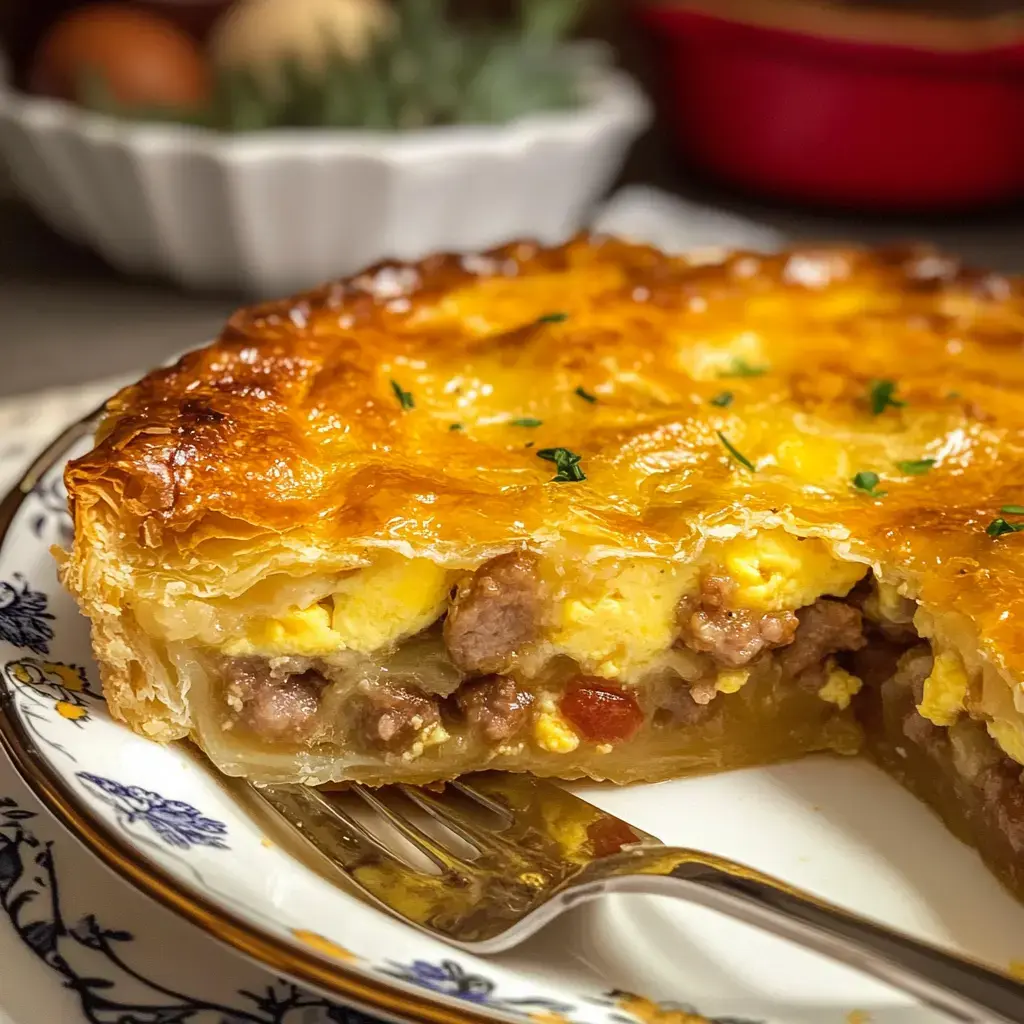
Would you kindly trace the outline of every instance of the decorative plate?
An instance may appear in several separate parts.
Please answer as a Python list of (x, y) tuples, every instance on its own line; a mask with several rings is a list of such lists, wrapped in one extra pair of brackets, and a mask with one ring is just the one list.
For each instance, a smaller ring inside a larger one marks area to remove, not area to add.
[[(54, 444), (0, 507), (0, 693), (0, 736), (36, 799), (122, 879), (274, 973), (263, 976), (165, 912), (155, 912), (121, 882), (105, 877), (55, 830), (7, 768), (0, 768), (0, 905), (11, 925), (0, 933), (5, 958), (0, 1006), (20, 1024), (67, 1018), (74, 1003), (88, 1021), (124, 1024), (300, 1024), (353, 1018), (343, 1005), (394, 1018), (455, 1024), (532, 1020), (538, 1024), (822, 1024), (872, 1020), (881, 1024), (922, 1024), (936, 1018), (880, 984), (705, 910), (656, 897), (622, 896), (577, 908), (511, 954), (485, 959), (454, 951), (364, 904), (285, 849), (183, 745), (158, 747), (109, 719), (90, 654), (86, 624), (57, 582), (49, 546), (66, 542), (70, 528), (60, 478), (65, 459), (89, 447), (87, 425), (79, 425)], [(1005, 968), (1024, 957), (1024, 912), (985, 871), (975, 854), (948, 835), (933, 815), (865, 761), (822, 759), (717, 777), (619, 789), (580, 784), (575, 791), (670, 843), (702, 847), (752, 864), (834, 901)], [(17, 1002), (36, 986), (53, 1012), (46, 1016)], [(15, 963), (25, 965), (23, 989), (10, 985)]]

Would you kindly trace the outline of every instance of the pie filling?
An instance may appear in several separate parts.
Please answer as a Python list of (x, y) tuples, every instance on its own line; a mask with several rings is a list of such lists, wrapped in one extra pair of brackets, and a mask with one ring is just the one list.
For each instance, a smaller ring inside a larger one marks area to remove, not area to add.
[[(522, 549), (499, 554), (471, 572), (387, 555), (348, 576), (318, 583), (314, 601), (301, 597), (282, 615), (219, 612), (215, 629), (192, 614), (192, 636), (165, 634), (167, 657), (188, 685), (196, 737), (220, 769), (264, 782), (300, 777), (308, 781), (427, 782), (486, 767), (623, 782), (658, 779), (792, 758), (816, 750), (868, 754), (941, 813), (956, 833), (975, 844), (1018, 893), (1024, 894), (1023, 718), (1003, 677), (958, 649), (923, 609), (860, 563), (836, 559), (822, 540), (773, 531), (708, 544), (698, 564), (683, 566), (657, 559), (558, 560)], [(278, 588), (262, 608), (281, 608)]]
[[(705, 563), (682, 567), (660, 559), (609, 559), (586, 565), (518, 550), (492, 557), (473, 572), (448, 571), (386, 557), (350, 586), (272, 620), (254, 616), (211, 649), (190, 647), (189, 657), (200, 662), (208, 696), (192, 700), (199, 737), (218, 759), (299, 756), (319, 780), (321, 764), (379, 765), (390, 777), (449, 776), (468, 767), (526, 767), (555, 774), (602, 774), (602, 763), (616, 766), (610, 777), (619, 778), (627, 761), (637, 761), (635, 776), (650, 777), (650, 759), (679, 752), (680, 737), (720, 738), (732, 704), (754, 720), (780, 716), (813, 724), (818, 740), (805, 739), (804, 747), (856, 745), (845, 712), (860, 684), (835, 658), (864, 644), (860, 611), (842, 600), (866, 572), (866, 566), (834, 560), (821, 540), (803, 540), (780, 532), (710, 546)], [(752, 744), (746, 762), (785, 755), (774, 738)], [(725, 759), (708, 742), (692, 767), (722, 767)]]

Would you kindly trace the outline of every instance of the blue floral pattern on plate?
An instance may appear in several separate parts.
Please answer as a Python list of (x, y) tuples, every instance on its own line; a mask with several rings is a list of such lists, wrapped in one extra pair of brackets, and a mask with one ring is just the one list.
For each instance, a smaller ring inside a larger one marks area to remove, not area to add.
[(373, 1024), (374, 1019), (305, 991), (278, 978), (261, 992), (238, 991), (239, 1005), (233, 1006), (193, 997), (147, 977), (143, 971), (129, 962), (129, 951), (135, 938), (128, 930), (106, 927), (91, 913), (71, 925), (64, 918), (51, 843), (38, 839), (29, 825), (36, 813), (23, 808), (11, 797), (0, 797), (0, 907), (24, 944), (78, 995), (83, 1016), (91, 1024), (288, 1024), (319, 1021), (335, 1024)]
[(79, 771), (76, 776), (96, 789), (104, 800), (114, 807), (122, 824), (127, 826), (141, 820), (149, 825), (166, 844), (184, 849), (199, 845), (228, 850), (226, 841), (227, 827), (223, 822), (205, 816), (194, 806), (184, 801), (167, 799), (157, 793), (138, 786), (128, 785), (90, 773)]
[(549, 1014), (564, 1015), (572, 1012), (573, 1008), (570, 1004), (538, 997), (514, 998), (502, 998), (497, 995), (495, 982), (479, 974), (467, 972), (457, 961), (445, 959), (437, 963), (417, 959), (409, 964), (392, 962), (386, 967), (379, 968), (382, 973), (445, 995), (497, 1009), (520, 1014), (534, 1014), (538, 1012)]
[(38, 655), (49, 654), (49, 643), (54, 637), (54, 630), (51, 624), (55, 617), (47, 610), (47, 595), (33, 589), (21, 574), (14, 574), (13, 581), (0, 581), (0, 638), (16, 647), (26, 649)]

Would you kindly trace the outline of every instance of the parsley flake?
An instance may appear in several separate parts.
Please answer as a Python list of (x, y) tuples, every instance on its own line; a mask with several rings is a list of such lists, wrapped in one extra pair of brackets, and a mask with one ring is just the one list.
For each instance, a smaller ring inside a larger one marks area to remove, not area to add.
[(718, 374), (719, 378), (728, 377), (757, 377), (765, 374), (768, 370), (768, 366), (756, 366), (752, 365), (742, 358), (734, 358), (731, 363), (729, 369)]
[(565, 322), (568, 318), (568, 314), (564, 312), (552, 312), (538, 317), (536, 323), (541, 324), (555, 324)]
[(918, 476), (927, 474), (933, 467), (936, 461), (934, 458), (922, 458), (924, 459), (898, 461), (895, 463), (902, 473), (907, 475)]
[(859, 471), (852, 479), (852, 483), (855, 488), (864, 492), (874, 498), (882, 498), (888, 493), (877, 489), (880, 479), (877, 473), (870, 471)]
[(991, 537), (996, 538), (1006, 534), (1024, 531), (1024, 522), (1016, 523), (1011, 523), (1000, 517), (992, 520), (986, 529), (986, 533)]
[(575, 394), (587, 402), (592, 404), (597, 402), (597, 397), (594, 395), (588, 392), (581, 386), (575, 389)]
[(392, 389), (403, 410), (409, 410), (414, 408), (415, 403), (412, 393), (402, 389), (398, 382), (393, 379), (390, 382)]
[(1020, 505), (1005, 505), (1000, 508), (1001, 513), (1016, 515), (1024, 515), (1024, 506)]
[(536, 453), (537, 457), (554, 463), (557, 470), (556, 476), (552, 478), (552, 482), (580, 482), (587, 478), (579, 466), (580, 456), (563, 447), (539, 449)]
[(872, 382), (869, 389), (869, 401), (872, 414), (878, 416), (888, 408), (898, 408), (906, 405), (905, 401), (893, 397), (897, 389), (896, 383), (890, 380), (881, 379)]
[(716, 431), (717, 435), (723, 445), (733, 458), (739, 463), (751, 472), (756, 472), (756, 468), (750, 460), (735, 448), (721, 431)]
[(461, 431), (463, 428), (463, 424), (455, 422), (449, 425), (448, 431)]
[(709, 399), (710, 404), (722, 408), (728, 407), (732, 402), (734, 397), (732, 391), (724, 391)]
[(522, 417), (518, 418), (515, 418), (509, 421), (511, 426), (529, 428), (535, 428), (541, 426), (543, 422), (542, 420), (532, 417)]

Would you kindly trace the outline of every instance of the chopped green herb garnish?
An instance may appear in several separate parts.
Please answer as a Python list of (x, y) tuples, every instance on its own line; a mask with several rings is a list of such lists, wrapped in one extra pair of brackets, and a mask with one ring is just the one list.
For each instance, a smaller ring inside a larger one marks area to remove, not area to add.
[(578, 465), (582, 458), (568, 449), (561, 447), (539, 449), (536, 454), (539, 458), (552, 462), (556, 465), (557, 471), (556, 475), (551, 482), (580, 482), (587, 478)]
[(869, 390), (869, 401), (872, 414), (876, 416), (882, 414), (888, 407), (897, 408), (907, 405), (905, 401), (893, 397), (897, 389), (896, 383), (890, 380), (876, 380), (871, 383)]
[(712, 405), (723, 408), (728, 407), (732, 402), (734, 397), (732, 391), (723, 391), (713, 397), (709, 400)]
[(463, 429), (463, 425), (460, 423), (453, 423), (448, 427), (449, 431), (460, 431)]
[(743, 466), (752, 472), (756, 472), (756, 468), (753, 463), (733, 446), (721, 431), (716, 431), (717, 435), (721, 442), (733, 458)]
[(588, 392), (581, 386), (575, 389), (575, 395), (592, 404), (597, 402), (597, 397), (594, 395)]
[(872, 497), (878, 498), (886, 496), (887, 492), (878, 490), (878, 486), (880, 479), (877, 473), (870, 471), (860, 471), (852, 479), (853, 486), (857, 489), (863, 491)]
[(564, 312), (552, 312), (539, 317), (536, 322), (539, 324), (553, 324), (565, 322), (568, 318), (568, 314)]
[(1020, 505), (1005, 505), (1000, 508), (1000, 511), (1006, 514), (1020, 515), (1024, 515), (1024, 506)]
[(1011, 523), (1000, 517), (993, 519), (986, 529), (986, 533), (991, 537), (995, 538), (1006, 534), (1024, 531), (1024, 522), (1016, 523)]
[(539, 419), (531, 417), (521, 417), (510, 420), (510, 425), (517, 427), (534, 428), (541, 426), (543, 421)]
[(946, 395), (947, 399), (957, 399), (962, 397), (960, 391), (951, 391)]
[(408, 410), (414, 408), (414, 399), (412, 393), (404, 390), (401, 387), (393, 378), (390, 382), (392, 389), (400, 404), (403, 410)]
[(935, 464), (936, 460), (932, 458), (922, 458), (924, 459), (898, 461), (895, 463), (902, 473), (914, 476), (919, 476), (928, 473)]
[(764, 374), (768, 371), (768, 366), (755, 366), (750, 364), (745, 360), (741, 358), (735, 358), (730, 365), (729, 369), (718, 374), (719, 377), (756, 377)]

